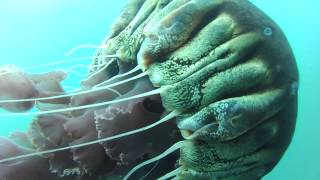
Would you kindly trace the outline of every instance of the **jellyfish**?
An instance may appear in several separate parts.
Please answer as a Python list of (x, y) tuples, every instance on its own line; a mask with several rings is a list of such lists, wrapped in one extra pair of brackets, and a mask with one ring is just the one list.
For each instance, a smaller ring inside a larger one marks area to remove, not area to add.
[[(0, 77), (1, 91), (0, 89), (1, 94), (0, 95), (1, 99), (19, 99), (32, 98), (36, 97), (38, 92), (36, 88), (30, 79), (25, 76), (25, 74), (13, 66), (3, 66), (5, 67), (1, 67), (0, 71), (1, 75)], [(22, 102), (20, 103), (1, 103), (0, 106), (5, 109), (14, 112), (26, 111), (30, 109), (34, 104), (34, 102)]]
[[(35, 116), (25, 138), (31, 142), (27, 146), (20, 141), (9, 139), (3, 140), (3, 153), (0, 165), (14, 164), (7, 169), (14, 171), (22, 168), (12, 162), (26, 163), (39, 159), (47, 164), (49, 171), (35, 170), (50, 176), (54, 174), (56, 178), (87, 179), (230, 179), (260, 179), (274, 168), (284, 154), (290, 142), (294, 131), (297, 109), (297, 93), (299, 78), (294, 56), (285, 35), (274, 21), (248, 1), (222, 0), (130, 0), (110, 30), (108, 36), (98, 48), (90, 66), (88, 77), (82, 80), (80, 91), (65, 92), (59, 83), (66, 76), (57, 72), (34, 76), (16, 71), (10, 76), (0, 76), (0, 80), (8, 83), (4, 86), (1, 82), (1, 104), (4, 109), (22, 113), (0, 115), (4, 117), (10, 115)], [(8, 80), (18, 77), (29, 86), (16, 92), (9, 90), (20, 85)], [(24, 112), (32, 107), (35, 102), (39, 111), (33, 112)], [(8, 171), (0, 169), (4, 177), (11, 175)], [(73, 52), (87, 46), (80, 46), (70, 51)], [(23, 151), (19, 146), (26, 146), (29, 151)], [(27, 171), (31, 177), (35, 173)]]

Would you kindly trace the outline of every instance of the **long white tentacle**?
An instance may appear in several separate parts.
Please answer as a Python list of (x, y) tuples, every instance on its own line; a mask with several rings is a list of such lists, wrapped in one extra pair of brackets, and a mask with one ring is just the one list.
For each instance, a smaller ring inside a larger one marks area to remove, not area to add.
[(110, 101), (99, 103), (73, 107), (68, 108), (58, 109), (46, 111), (33, 112), (21, 113), (0, 113), (0, 117), (4, 117), (21, 116), (32, 116), (49, 114), (65, 112), (77, 110), (80, 110), (90, 108), (94, 108), (108, 105), (126, 101), (139, 98), (145, 97), (153, 95), (160, 94), (162, 89), (158, 88), (160, 89), (158, 89), (144, 93), (137, 95), (121, 99), (118, 99)]
[(133, 77), (108, 85), (100, 87), (92, 88), (94, 89), (86, 90), (82, 91), (73, 93), (60, 95), (56, 96), (45, 97), (39, 98), (19, 99), (0, 100), (0, 103), (14, 103), (23, 102), (36, 101), (40, 101), (56, 99), (68, 97), (85, 94), (96, 92), (102, 90), (106, 90), (112, 87), (120, 85), (134, 80), (138, 79), (142, 77), (147, 76), (147, 73), (145, 72), (143, 73), (141, 73)]
[(90, 48), (95, 49), (100, 49), (108, 47), (106, 45), (102, 45), (86, 44), (81, 44), (83, 45), (79, 45), (75, 47), (68, 51), (65, 55), (68, 56), (72, 55), (74, 53), (80, 49)]
[(164, 180), (175, 177), (175, 176), (181, 172), (182, 168), (183, 167), (180, 167), (170, 172), (159, 178), (157, 179), (160, 180)]
[(144, 166), (159, 160), (172, 153), (177, 150), (181, 148), (183, 144), (183, 141), (182, 141), (175, 143), (175, 144), (161, 154), (142, 163), (136, 166), (132, 169), (129, 172), (124, 178), (124, 180), (128, 180), (129, 177), (135, 172)]
[[(82, 57), (72, 58), (64, 60), (59, 61), (55, 61), (51, 63), (35, 65), (31, 66), (24, 67), (23, 69), (24, 71), (28, 70), (32, 70), (41, 68), (50, 67), (52, 66), (64, 64), (77, 62), (85, 60), (87, 61), (90, 60), (90, 61), (94, 58), (99, 58), (97, 57), (104, 58), (115, 58), (118, 56), (114, 55), (103, 55), (101, 56), (92, 56)], [(0, 76), (10, 73), (13, 73), (9, 71), (10, 72), (4, 72), (0, 73)]]

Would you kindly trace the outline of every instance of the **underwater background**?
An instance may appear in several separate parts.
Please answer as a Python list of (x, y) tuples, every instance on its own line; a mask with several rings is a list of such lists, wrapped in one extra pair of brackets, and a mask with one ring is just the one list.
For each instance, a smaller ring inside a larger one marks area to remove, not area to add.
[[(109, 25), (118, 17), (121, 8), (128, 2), (124, 0), (113, 1), (109, 0), (30, 0), (26, 1), (16, 0), (0, 0), (0, 66), (7, 64), (13, 64), (31, 73), (41, 73), (55, 69), (63, 69), (70, 72), (68, 78), (63, 82), (68, 91), (79, 86), (79, 81), (86, 72), (85, 66), (90, 65), (90, 59), (61, 65), (58, 64), (48, 67), (38, 65), (51, 63), (72, 58), (93, 56), (95, 49), (81, 49), (70, 56), (66, 56), (67, 51), (80, 44), (100, 44), (108, 30)], [(320, 100), (320, 48), (320, 2), (316, 0), (295, 1), (285, 0), (280, 1), (272, 0), (267, 1), (257, 0), (250, 0), (275, 20), (284, 31), (294, 51), (300, 74), (299, 101), (299, 108), (295, 134), (292, 142), (281, 161), (272, 172), (263, 179), (268, 180), (299, 179), (310, 180), (320, 180), (320, 108), (319, 104)], [(7, 136), (12, 132), (18, 130), (25, 132), (32, 117), (13, 117), (0, 118), (0, 136)]]

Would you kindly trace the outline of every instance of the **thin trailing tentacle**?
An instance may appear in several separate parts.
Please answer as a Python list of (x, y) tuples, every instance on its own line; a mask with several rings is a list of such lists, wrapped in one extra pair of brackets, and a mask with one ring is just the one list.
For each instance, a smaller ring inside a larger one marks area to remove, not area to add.
[(94, 86), (95, 87), (99, 87), (103, 86), (108, 83), (112, 81), (113, 80), (129, 75), (136, 72), (140, 70), (140, 69), (137, 65), (136, 67), (129, 71), (125, 73), (117, 75), (101, 83)]
[(66, 92), (67, 93), (77, 92), (81, 90), (81, 88), (76, 87), (69, 85), (63, 84), (62, 86), (64, 90), (65, 88)]
[(67, 74), (72, 74), (80, 78), (84, 78), (86, 76), (84, 75), (79, 72), (74, 70), (75, 69), (69, 68), (67, 70), (63, 69), (58, 68), (60, 69), (54, 69), (54, 71), (61, 71), (66, 73)]
[(177, 150), (181, 148), (183, 144), (183, 141), (179, 141), (181, 142), (178, 142), (172, 146), (164, 152), (161, 154), (142, 163), (136, 166), (132, 169), (129, 172), (124, 178), (124, 180), (128, 180), (129, 177), (135, 172), (144, 166), (159, 160), (172, 153)]
[(0, 99), (0, 103), (10, 103), (21, 102), (38, 101), (50, 100), (54, 99), (58, 99), (66, 97), (70, 97), (72, 96), (86, 94), (91, 93), (102, 90), (105, 90), (115, 86), (123, 84), (137, 79), (143, 77), (147, 75), (147, 73), (142, 73), (135, 76), (122, 81), (111, 84), (106, 86), (98, 87), (97, 88), (83, 91), (74, 93), (66, 94), (55, 96), (45, 97), (37, 98), (19, 99), (1, 100)]
[(160, 161), (157, 161), (148, 172), (147, 174), (146, 174), (142, 177), (139, 179), (141, 180), (145, 179), (149, 174), (151, 174), (152, 171), (158, 166), (159, 162)]
[(183, 167), (180, 167), (170, 172), (159, 178), (157, 179), (160, 180), (164, 180), (175, 177), (177, 175), (181, 172), (182, 168)]
[(145, 97), (153, 95), (160, 94), (162, 89), (158, 89), (148, 92), (144, 93), (134, 96), (126, 98), (109, 101), (100, 103), (86, 105), (74, 107), (59, 109), (52, 110), (46, 111), (35, 112), (27, 113), (14, 113), (16, 114), (6, 113), (0, 114), (0, 117), (4, 117), (21, 116), (42, 115), (49, 114), (65, 112), (77, 110), (81, 110), (83, 109), (99, 107), (108, 105), (112, 104), (126, 101), (138, 98)]
[(79, 45), (75, 47), (68, 51), (68, 52), (64, 55), (69, 56), (73, 54), (77, 51), (81, 49), (85, 49), (89, 48), (96, 49), (102, 49), (107, 47), (106, 45), (102, 45), (86, 44), (81, 44), (83, 45)]
[[(85, 60), (87, 61), (89, 60), (93, 60), (91, 59), (96, 57), (107, 58), (115, 58), (118, 56), (114, 55), (102, 55), (100, 56), (93, 56), (79, 57), (67, 59), (66, 60), (54, 61), (53, 63), (41, 64), (37, 65), (29, 66), (23, 68), (24, 72), (26, 70), (31, 70), (38, 69), (42, 68), (49, 67), (57, 65), (61, 65), (64, 64), (77, 62)], [(0, 72), (0, 76), (10, 73), (12, 72), (10, 71), (6, 71), (8, 72)]]
[(112, 59), (106, 63), (105, 64), (101, 69), (89, 75), (84, 81), (89, 79), (102, 71), (112, 64), (115, 60), (116, 59)]

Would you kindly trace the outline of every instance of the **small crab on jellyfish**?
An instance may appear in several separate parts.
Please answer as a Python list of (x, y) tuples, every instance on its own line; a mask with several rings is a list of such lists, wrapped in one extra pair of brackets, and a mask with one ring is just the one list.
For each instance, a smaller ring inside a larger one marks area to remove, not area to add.
[[(11, 161), (26, 162), (34, 156), (44, 158), (50, 172), (59, 178), (88, 179), (145, 179), (235, 179), (260, 179), (274, 168), (285, 152), (290, 143), (294, 131), (297, 109), (298, 72), (292, 51), (284, 34), (275, 22), (255, 6), (246, 0), (130, 0), (112, 27), (107, 38), (99, 48), (93, 60), (88, 78), (82, 80), (82, 90), (66, 94), (61, 88), (56, 95), (43, 96), (39, 93), (33, 94), (33, 88), (38, 89), (36, 83), (25, 90), (30, 91), (21, 97), (15, 95), (3, 88), (3, 97), (27, 99), (7, 100), (0, 101), (4, 108), (14, 111), (29, 109), (36, 101), (40, 111), (22, 114), (36, 116), (28, 132), (23, 136), (5, 141), (4, 146), (8, 150), (4, 152), (0, 164), (11, 165), (9, 169), (20, 169)], [(2, 177), (14, 176), (9, 172), (0, 170)], [(22, 145), (22, 139), (25, 135), (30, 143)], [(24, 80), (32, 83), (32, 78)], [(24, 102), (28, 102), (23, 109)]]

